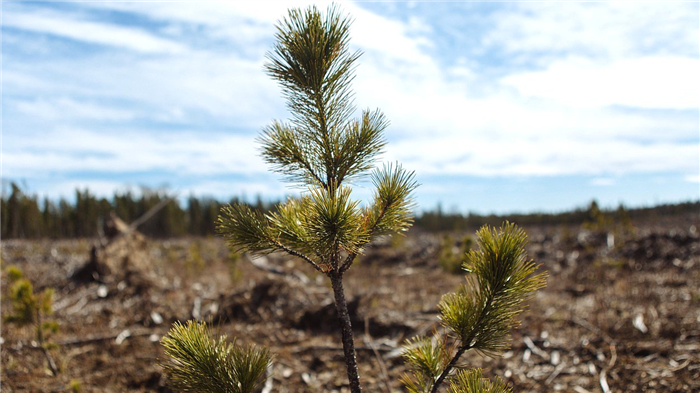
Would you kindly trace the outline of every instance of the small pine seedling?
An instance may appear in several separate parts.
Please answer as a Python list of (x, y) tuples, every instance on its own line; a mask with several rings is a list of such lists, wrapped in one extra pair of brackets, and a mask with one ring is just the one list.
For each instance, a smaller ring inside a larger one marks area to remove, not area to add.
[(510, 388), (497, 378), (492, 382), (481, 377), (481, 371), (477, 369), (459, 372), (455, 375), (451, 375), (461, 356), (467, 351), (473, 349), (485, 355), (496, 356), (509, 348), (510, 331), (520, 324), (516, 318), (525, 308), (523, 303), (546, 284), (546, 273), (536, 273), (538, 266), (526, 257), (525, 246), (527, 237), (524, 231), (509, 223), (496, 230), (485, 226), (476, 233), (479, 250), (471, 250), (462, 266), (467, 273), (465, 282), (457, 292), (444, 295), (439, 305), (441, 323), (447, 332), (446, 336), (435, 333), (434, 338), (415, 338), (408, 341), (404, 354), (404, 359), (411, 372), (402, 376), (401, 380), (410, 393), (435, 393), (443, 382), (449, 378), (449, 392), (510, 392)]
[[(291, 198), (269, 214), (255, 211), (245, 204), (232, 204), (223, 209), (216, 226), (234, 251), (261, 254), (284, 252), (302, 260), (330, 280), (339, 321), (349, 386), (352, 393), (361, 392), (352, 328), (343, 287), (343, 276), (376, 235), (401, 233), (411, 226), (412, 193), (417, 186), (412, 173), (395, 164), (371, 171), (385, 144), (382, 134), (388, 123), (380, 111), (364, 110), (358, 120), (350, 118), (354, 111), (350, 86), (354, 64), (361, 53), (349, 53), (349, 22), (332, 5), (324, 17), (314, 6), (305, 10), (293, 9), (277, 26), (277, 42), (268, 57), (267, 71), (282, 87), (292, 118), (289, 122), (274, 121), (260, 136), (263, 157), (275, 171), (306, 190), (302, 198)], [(501, 380), (491, 382), (482, 378), (479, 370), (464, 371), (450, 376), (460, 356), (470, 349), (493, 355), (507, 347), (509, 330), (516, 325), (515, 316), (523, 310), (521, 303), (535, 290), (544, 285), (544, 275), (532, 275), (537, 266), (525, 260), (523, 232), (508, 223), (499, 233), (485, 228), (478, 233), (481, 250), (469, 252), (467, 284), (457, 293), (446, 295), (440, 304), (442, 323), (451, 333), (449, 337), (417, 338), (410, 342), (405, 357), (413, 373), (401, 379), (411, 392), (436, 392), (441, 383), (449, 376), (451, 392), (503, 392)], [(169, 359), (162, 365), (176, 388), (194, 392), (250, 392), (262, 379), (271, 359), (267, 350), (226, 344), (225, 338), (214, 339), (206, 324), (190, 321), (186, 325), (176, 324), (162, 341)], [(350, 182), (369, 173), (375, 187), (374, 198), (364, 207), (351, 198)]]
[(379, 110), (364, 110), (358, 119), (353, 118), (353, 94), (350, 87), (355, 62), (361, 54), (349, 52), (349, 20), (341, 16), (332, 5), (324, 17), (314, 6), (305, 10), (294, 9), (278, 24), (277, 41), (268, 57), (267, 71), (281, 85), (292, 115), (291, 122), (275, 121), (265, 129), (260, 139), (263, 157), (275, 171), (306, 190), (302, 198), (293, 198), (278, 207), (276, 211), (265, 215), (242, 204), (235, 204), (224, 208), (218, 222), (218, 230), (235, 250), (260, 254), (282, 251), (304, 260), (314, 269), (328, 277), (333, 290), (341, 334), (350, 389), (354, 393), (361, 392), (361, 387), (357, 368), (353, 333), (343, 286), (343, 277), (367, 244), (379, 234), (404, 232), (411, 224), (412, 192), (417, 187), (413, 173), (405, 171), (400, 165), (387, 165), (370, 175), (375, 187), (374, 199), (365, 207), (351, 197), (349, 182), (361, 178), (371, 171), (385, 144), (382, 134), (389, 123)]
[[(335, 304), (340, 325), (347, 373), (351, 392), (360, 393), (361, 386), (357, 368), (353, 332), (343, 286), (343, 277), (369, 242), (378, 235), (404, 232), (412, 223), (412, 192), (417, 186), (412, 173), (395, 163), (373, 171), (376, 159), (386, 145), (382, 133), (389, 123), (379, 110), (363, 110), (358, 120), (354, 118), (353, 93), (350, 86), (356, 61), (361, 53), (349, 51), (349, 19), (342, 17), (335, 6), (331, 6), (324, 17), (315, 7), (290, 10), (287, 17), (278, 23), (275, 46), (267, 56), (266, 70), (281, 86), (292, 116), (289, 122), (275, 121), (265, 129), (259, 139), (264, 160), (288, 180), (306, 190), (301, 198), (292, 198), (267, 214), (253, 210), (245, 204), (233, 204), (222, 209), (216, 227), (235, 251), (256, 254), (285, 252), (306, 262), (314, 269), (328, 278), (333, 289)], [(351, 198), (350, 183), (369, 174), (375, 187), (374, 198), (364, 207)], [(183, 362), (184, 350), (174, 350), (180, 341), (169, 341), (176, 362)], [(201, 378), (214, 378), (220, 374), (202, 374)], [(191, 378), (201, 377), (192, 373)], [(188, 347), (193, 351), (205, 351)]]
[(23, 272), (15, 266), (11, 266), (7, 268), (7, 276), (10, 283), (9, 290), (9, 295), (12, 311), (3, 317), (5, 322), (23, 326), (34, 325), (36, 333), (36, 339), (46, 356), (48, 365), (53, 375), (57, 375), (59, 371), (49, 351), (51, 344), (48, 340), (45, 334), (50, 332), (55, 334), (58, 330), (58, 324), (54, 321), (45, 320), (46, 317), (54, 312), (52, 306), (54, 291), (52, 288), (46, 288), (42, 293), (35, 293), (32, 284), (28, 279), (24, 278)]

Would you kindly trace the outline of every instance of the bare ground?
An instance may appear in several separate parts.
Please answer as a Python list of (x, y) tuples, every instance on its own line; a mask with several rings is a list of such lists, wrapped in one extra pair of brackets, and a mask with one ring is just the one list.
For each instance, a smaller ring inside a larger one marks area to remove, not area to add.
[[(100, 278), (102, 282), (80, 282), (69, 277), (87, 261), (92, 240), (62, 241), (3, 241), (2, 250), (3, 266), (18, 265), (38, 288), (55, 287), (54, 316), (62, 329), (50, 339), (58, 345), (51, 351), (62, 373), (52, 377), (30, 329), (2, 324), (2, 390), (8, 392), (70, 392), (72, 385), (82, 392), (170, 392), (157, 361), (164, 356), (159, 341), (173, 323), (197, 317), (215, 322), (220, 332), (243, 342), (269, 346), (276, 358), (265, 390), (269, 392), (348, 392), (339, 331), (335, 321), (330, 284), (301, 261), (278, 254), (251, 262), (245, 257), (232, 264), (222, 239), (174, 239), (165, 241), (147, 240), (138, 251), (152, 269), (147, 276), (133, 273)], [(571, 228), (527, 228), (530, 238), (529, 254), (549, 272), (548, 287), (537, 294), (522, 317), (522, 327), (513, 333), (512, 349), (496, 360), (469, 353), (462, 359), (465, 365), (482, 367), (486, 376), (500, 375), (518, 392), (700, 392), (700, 220), (699, 216), (667, 218), (636, 224), (634, 230), (611, 237)], [(345, 282), (355, 330), (361, 378), (366, 392), (402, 391), (397, 377), (404, 372), (400, 348), (405, 339), (439, 329), (436, 306), (442, 294), (456, 289), (464, 277), (443, 272), (437, 262), (441, 236), (414, 231), (403, 240), (376, 244), (347, 275)], [(2, 301), (3, 314), (10, 307), (5, 295)], [(3, 274), (3, 295), (7, 283)]]

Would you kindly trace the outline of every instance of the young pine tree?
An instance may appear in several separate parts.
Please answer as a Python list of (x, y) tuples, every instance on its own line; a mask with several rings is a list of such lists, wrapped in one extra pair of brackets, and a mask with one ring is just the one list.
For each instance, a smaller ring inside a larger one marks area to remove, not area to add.
[(50, 344), (47, 339), (46, 334), (49, 332), (56, 333), (58, 330), (58, 324), (54, 321), (45, 320), (47, 316), (53, 313), (53, 309), (52, 305), (54, 290), (51, 288), (46, 288), (42, 293), (35, 293), (31, 282), (23, 276), (22, 270), (14, 266), (10, 266), (7, 270), (7, 276), (10, 283), (8, 290), (11, 307), (11, 311), (5, 314), (3, 318), (5, 322), (15, 324), (19, 326), (25, 326), (32, 325), (35, 329), (36, 335), (36, 339), (42, 350), (47, 360), (47, 363), (53, 375), (57, 375), (59, 371), (54, 360), (49, 351)]
[[(343, 277), (366, 245), (378, 234), (403, 232), (411, 225), (412, 192), (417, 185), (412, 174), (396, 164), (372, 171), (376, 158), (384, 147), (382, 132), (388, 124), (381, 112), (364, 110), (358, 120), (351, 117), (354, 112), (350, 87), (354, 65), (360, 54), (348, 52), (349, 21), (332, 6), (323, 17), (314, 6), (305, 10), (293, 10), (278, 24), (277, 41), (268, 57), (267, 72), (282, 85), (292, 117), (289, 122), (276, 121), (266, 128), (260, 138), (263, 156), (273, 169), (306, 190), (301, 198), (292, 198), (267, 215), (242, 204), (224, 207), (218, 221), (218, 229), (235, 251), (257, 254), (284, 252), (301, 259), (328, 278), (333, 289), (351, 393), (362, 392), (355, 354), (353, 333), (343, 287)], [(453, 372), (461, 355), (471, 349), (494, 355), (507, 347), (509, 330), (517, 325), (516, 316), (523, 310), (522, 302), (544, 284), (544, 275), (533, 275), (536, 266), (524, 257), (524, 232), (507, 224), (499, 232), (483, 228), (478, 234), (479, 251), (471, 251), (463, 267), (469, 272), (466, 285), (456, 293), (445, 295), (440, 304), (442, 322), (449, 334), (431, 339), (417, 338), (410, 341), (404, 356), (412, 372), (401, 379), (410, 392), (435, 392), (447, 380), (449, 392), (505, 392), (509, 389), (498, 379), (492, 382), (482, 377), (479, 369)], [(271, 357), (265, 349), (241, 348), (213, 338), (205, 324), (190, 322), (185, 325), (177, 324), (163, 340), (166, 354), (173, 359), (163, 367), (177, 388), (192, 392), (250, 392), (262, 377)], [(375, 188), (373, 200), (365, 207), (351, 199), (349, 183), (370, 172)]]
[(494, 357), (509, 348), (510, 330), (520, 325), (516, 317), (525, 309), (523, 303), (546, 284), (546, 273), (536, 273), (538, 266), (526, 257), (525, 246), (527, 237), (523, 230), (507, 222), (499, 230), (483, 227), (477, 233), (478, 250), (471, 250), (466, 255), (467, 259), (461, 266), (467, 272), (466, 282), (457, 292), (444, 295), (439, 304), (441, 322), (446, 331), (444, 335), (437, 333), (431, 338), (415, 338), (409, 341), (403, 356), (411, 372), (402, 376), (401, 380), (410, 393), (436, 393), (443, 382), (448, 382), (448, 390), (453, 393), (506, 393), (512, 390), (498, 377), (492, 382), (482, 377), (480, 369), (461, 370), (453, 374), (460, 358), (465, 352), (472, 349)]
[[(306, 262), (314, 269), (328, 277), (332, 287), (339, 321), (349, 384), (353, 393), (361, 391), (355, 353), (353, 332), (343, 287), (343, 277), (366, 245), (379, 234), (405, 231), (411, 224), (412, 192), (417, 185), (412, 174), (396, 164), (373, 170), (377, 156), (381, 153), (385, 144), (382, 133), (389, 123), (379, 110), (364, 110), (358, 118), (354, 118), (353, 93), (350, 87), (355, 63), (361, 53), (349, 51), (349, 20), (341, 16), (337, 8), (331, 6), (324, 16), (313, 6), (305, 10), (293, 9), (277, 26), (276, 43), (267, 57), (266, 69), (270, 76), (279, 82), (292, 115), (289, 121), (275, 121), (264, 130), (259, 140), (262, 146), (262, 155), (274, 170), (305, 190), (301, 198), (292, 198), (268, 215), (255, 211), (244, 204), (233, 204), (223, 208), (218, 221), (218, 229), (235, 251), (257, 254), (285, 252)], [(349, 183), (369, 173), (375, 186), (374, 199), (364, 207), (351, 198)], [(166, 343), (185, 344), (195, 332), (195, 324), (172, 332)], [(185, 340), (177, 341), (174, 332)], [(166, 368), (171, 376), (176, 374)]]
[(348, 183), (361, 177), (372, 169), (385, 144), (381, 134), (389, 123), (379, 110), (364, 110), (358, 119), (354, 118), (353, 94), (350, 87), (354, 65), (361, 53), (349, 51), (349, 20), (341, 16), (336, 8), (331, 7), (324, 16), (314, 7), (304, 10), (290, 10), (288, 17), (278, 23), (275, 46), (268, 56), (267, 71), (281, 86), (292, 116), (289, 122), (275, 121), (265, 129), (260, 139), (263, 157), (275, 171), (306, 190), (301, 199), (291, 199), (269, 215), (262, 215), (241, 204), (225, 207), (219, 219), (218, 229), (235, 249), (259, 254), (282, 251), (306, 261), (312, 268), (327, 276), (332, 286), (341, 330), (348, 377), (352, 393), (362, 391), (356, 363), (353, 333), (343, 288), (343, 277), (366, 245), (379, 233), (405, 231), (411, 224), (411, 193), (416, 186), (413, 175), (398, 165), (387, 165), (373, 172), (371, 177), (376, 188), (373, 201), (364, 208), (352, 198)]

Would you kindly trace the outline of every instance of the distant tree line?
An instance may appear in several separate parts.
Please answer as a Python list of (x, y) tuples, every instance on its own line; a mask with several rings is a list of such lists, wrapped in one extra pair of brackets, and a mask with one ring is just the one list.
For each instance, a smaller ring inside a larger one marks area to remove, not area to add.
[[(128, 224), (136, 220), (160, 202), (171, 197), (163, 191), (143, 189), (138, 193), (129, 191), (118, 192), (110, 199), (98, 197), (86, 190), (76, 190), (74, 202), (70, 202), (63, 198), (57, 201), (46, 197), (41, 199), (35, 195), (27, 195), (16, 183), (11, 183), (9, 192), (3, 193), (0, 203), (0, 234), (3, 239), (16, 238), (34, 239), (39, 238), (81, 238), (98, 236), (104, 218), (112, 212)], [(167, 204), (152, 217), (139, 226), (138, 230), (150, 237), (163, 238), (189, 235), (196, 236), (209, 236), (215, 234), (215, 221), (219, 214), (220, 209), (224, 204), (212, 198), (198, 198), (190, 195), (183, 206), (175, 200)], [(248, 204), (259, 210), (268, 211), (273, 204), (265, 203), (258, 197), (256, 201)], [(227, 203), (238, 202), (240, 198), (234, 198)]]
[[(112, 198), (99, 198), (87, 190), (76, 190), (74, 202), (70, 202), (63, 198), (57, 201), (26, 194), (16, 183), (10, 183), (9, 189), (4, 192), (0, 201), (0, 235), (3, 239), (18, 238), (34, 239), (41, 238), (81, 238), (98, 236), (103, 218), (113, 212), (128, 224), (136, 220), (164, 199), (171, 197), (165, 191), (144, 189), (137, 193), (129, 191), (115, 193)], [(415, 226), (429, 232), (452, 231), (473, 231), (484, 225), (498, 226), (506, 219), (524, 227), (536, 225), (570, 225), (595, 224), (605, 220), (619, 221), (640, 220), (658, 216), (686, 214), (698, 214), (700, 210), (700, 201), (641, 208), (628, 209), (621, 205), (616, 209), (602, 210), (594, 200), (590, 205), (567, 212), (496, 215), (484, 215), (473, 213), (463, 214), (456, 212), (445, 213), (439, 206), (434, 210), (423, 212), (415, 218)], [(211, 236), (215, 234), (215, 222), (223, 205), (242, 201), (254, 208), (266, 212), (277, 204), (264, 202), (258, 196), (254, 202), (246, 202), (244, 198), (235, 198), (224, 203), (208, 197), (198, 198), (190, 195), (183, 204), (173, 200), (137, 229), (149, 237), (162, 238), (184, 236)]]
[(564, 212), (554, 213), (537, 213), (497, 215), (493, 214), (485, 215), (474, 213), (463, 214), (459, 213), (444, 213), (439, 205), (435, 210), (424, 212), (416, 218), (415, 226), (431, 232), (448, 231), (473, 231), (484, 225), (498, 226), (506, 219), (523, 227), (532, 226), (549, 226), (568, 225), (605, 226), (605, 222), (616, 223), (628, 223), (632, 221), (649, 219), (654, 217), (700, 214), (700, 201), (660, 205), (652, 207), (628, 208), (621, 204), (616, 209), (601, 209), (595, 200), (587, 206)]

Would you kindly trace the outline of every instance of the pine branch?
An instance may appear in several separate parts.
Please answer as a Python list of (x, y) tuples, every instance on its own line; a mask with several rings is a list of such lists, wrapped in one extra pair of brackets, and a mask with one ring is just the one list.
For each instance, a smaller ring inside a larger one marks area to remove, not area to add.
[(429, 389), (430, 393), (436, 393), (440, 385), (444, 382), (445, 378), (449, 375), (453, 368), (455, 368), (461, 356), (468, 350), (472, 348), (470, 345), (464, 345), (459, 347), (453, 356), (443, 369), (437, 374), (437, 378), (434, 379), (431, 384)]
[(414, 178), (414, 173), (406, 171), (398, 164), (394, 165), (390, 164), (384, 166), (382, 170), (375, 171), (372, 175), (372, 181), (376, 188), (373, 204), (366, 211), (366, 223), (369, 233), (373, 235), (388, 232), (402, 232), (407, 230), (412, 223), (412, 214), (413, 202), (411, 194), (418, 185)]
[(473, 369), (471, 370), (460, 370), (452, 379), (448, 391), (450, 393), (510, 393), (512, 391), (503, 380), (497, 377), (492, 381), (482, 377), (482, 373), (481, 369)]
[(279, 205), (276, 210), (268, 215), (269, 221), (275, 232), (276, 240), (302, 253), (319, 255), (315, 249), (310, 246), (312, 238), (309, 227), (310, 216), (308, 213), (312, 208), (313, 201), (307, 196), (300, 198), (290, 198), (284, 203)]
[(293, 256), (299, 257), (311, 265), (317, 271), (322, 273), (326, 273), (317, 263), (307, 256), (301, 253), (287, 247), (281, 243), (277, 243), (278, 247), (282, 250)]
[(264, 254), (279, 251), (283, 251), (300, 258), (312, 265), (318, 272), (322, 271), (318, 264), (303, 252), (297, 251), (283, 243), (280, 239), (285, 234), (287, 235), (285, 239), (289, 240), (295, 245), (303, 245), (303, 239), (299, 239), (300, 234), (296, 233), (297, 239), (294, 238), (293, 229), (284, 226), (291, 222), (289, 215), (293, 208), (289, 208), (294, 203), (288, 203), (286, 207), (281, 207), (276, 214), (267, 217), (260, 212), (254, 211), (244, 204), (235, 204), (224, 207), (217, 223), (217, 229), (228, 241), (230, 247), (237, 251), (248, 251), (253, 253)]
[(291, 199), (266, 216), (241, 205), (230, 206), (222, 210), (217, 229), (227, 238), (232, 248), (257, 253), (283, 251), (303, 259), (330, 278), (342, 331), (343, 346), (351, 391), (357, 393), (361, 391), (355, 356), (353, 334), (343, 290), (342, 278), (364, 246), (378, 233), (405, 231), (411, 224), (412, 192), (416, 185), (412, 174), (397, 166), (386, 166), (373, 177), (377, 189), (372, 207), (361, 209), (358, 201), (351, 200), (349, 188), (344, 184), (362, 176), (374, 166), (374, 162), (385, 146), (382, 134), (388, 123), (381, 111), (364, 110), (359, 120), (349, 119), (354, 111), (353, 94), (349, 86), (353, 78), (354, 64), (361, 52), (349, 52), (349, 19), (342, 17), (335, 6), (331, 6), (324, 17), (315, 7), (290, 10), (288, 16), (277, 24), (276, 43), (267, 55), (266, 70), (281, 86), (292, 116), (289, 124), (275, 122), (264, 130), (260, 139), (263, 157), (273, 170), (286, 176), (290, 181), (306, 184), (309, 193), (299, 199)]
[(457, 335), (461, 341), (486, 354), (492, 354), (504, 351), (509, 347), (508, 337), (511, 329), (518, 326), (517, 315), (524, 310), (523, 302), (532, 296), (537, 289), (544, 287), (546, 280), (546, 273), (535, 274), (537, 267), (533, 262), (527, 260), (524, 247), (526, 240), (526, 233), (509, 222), (497, 230), (484, 227), (477, 233), (480, 251), (471, 251), (468, 255), (468, 260), (462, 267), (471, 274), (467, 275), (467, 285), (462, 286), (458, 292), (444, 296), (439, 306), (443, 324)]
[(323, 164), (317, 162), (313, 150), (313, 146), (308, 143), (306, 139), (298, 137), (299, 132), (295, 132), (290, 126), (275, 121), (271, 126), (267, 127), (263, 132), (262, 136), (258, 140), (262, 146), (262, 156), (267, 163), (272, 165), (273, 171), (280, 173), (289, 177), (291, 181), (296, 182), (302, 181), (308, 184), (315, 184), (327, 189), (327, 182), (321, 178), (323, 170)]
[(276, 36), (277, 42), (271, 52), (267, 54), (268, 62), (266, 66), (268, 73), (281, 84), (289, 108), (294, 116), (293, 121), (297, 135), (302, 139), (309, 142), (309, 153), (323, 169), (324, 175), (315, 172), (317, 178), (324, 179), (321, 183), (331, 187), (340, 185), (338, 171), (340, 155), (340, 131), (354, 109), (352, 103), (352, 93), (349, 85), (353, 78), (353, 63), (361, 56), (359, 52), (349, 53), (349, 20), (341, 17), (337, 9), (331, 6), (324, 19), (314, 6), (306, 10), (291, 10), (288, 17), (279, 22)]
[(264, 377), (271, 361), (271, 357), (267, 348), (257, 348), (253, 346), (241, 347), (233, 343), (226, 342), (226, 336), (221, 336), (218, 340), (214, 340), (211, 331), (206, 324), (193, 321), (188, 321), (184, 326), (177, 321), (168, 333), (161, 341), (166, 354), (171, 359), (162, 363), (165, 372), (175, 389), (191, 392), (202, 393), (252, 393)]
[(341, 136), (339, 143), (340, 148), (338, 154), (338, 176), (337, 181), (340, 183), (347, 178), (356, 178), (372, 168), (376, 157), (382, 152), (386, 142), (383, 140), (382, 133), (389, 123), (381, 112), (377, 110), (372, 112), (365, 110), (362, 114), (361, 122), (353, 121), (349, 126), (345, 134)]
[[(535, 274), (537, 267), (533, 262), (526, 259), (525, 249), (526, 237), (524, 231), (509, 223), (505, 223), (499, 230), (491, 229), (485, 226), (477, 232), (480, 250), (467, 253), (467, 260), (462, 267), (468, 272), (466, 285), (462, 285), (457, 292), (444, 295), (439, 305), (441, 323), (449, 330), (458, 343), (456, 348), (443, 369), (426, 369), (414, 374), (414, 378), (404, 378), (404, 383), (409, 389), (420, 388), (422, 392), (435, 393), (456, 366), (461, 356), (471, 348), (488, 355), (493, 356), (506, 350), (509, 346), (510, 330), (518, 326), (517, 315), (524, 310), (523, 302), (531, 297), (535, 290), (545, 287), (546, 273)], [(473, 373), (464, 382), (481, 381)], [(407, 357), (406, 362), (416, 364), (415, 359)], [(471, 390), (453, 390), (458, 392)]]
[(343, 273), (349, 269), (352, 265), (354, 261), (358, 254), (356, 253), (350, 253), (345, 259), (340, 268), (340, 272)]
[(427, 338), (415, 337), (407, 341), (403, 355), (404, 361), (411, 370), (411, 374), (403, 374), (400, 379), (411, 393), (426, 393), (435, 383), (435, 376), (439, 375), (447, 367), (450, 360), (449, 354), (455, 349), (447, 344), (446, 340), (436, 332), (432, 338)]
[[(332, 188), (328, 190), (320, 189), (310, 189), (310, 209), (308, 213), (308, 231), (310, 235), (310, 247), (322, 253), (324, 259), (335, 263), (339, 262), (336, 256), (341, 248), (351, 253), (355, 253), (359, 251), (358, 245), (363, 244), (368, 241), (366, 232), (362, 230), (362, 218), (358, 209), (359, 202), (350, 200), (351, 191), (348, 187)], [(333, 266), (334, 270), (340, 266)]]
[(237, 203), (223, 207), (217, 221), (217, 231), (227, 240), (230, 247), (238, 252), (249, 251), (259, 253), (270, 253), (277, 250), (278, 246), (275, 241), (268, 219), (260, 212), (254, 211), (247, 205), (240, 203)]

